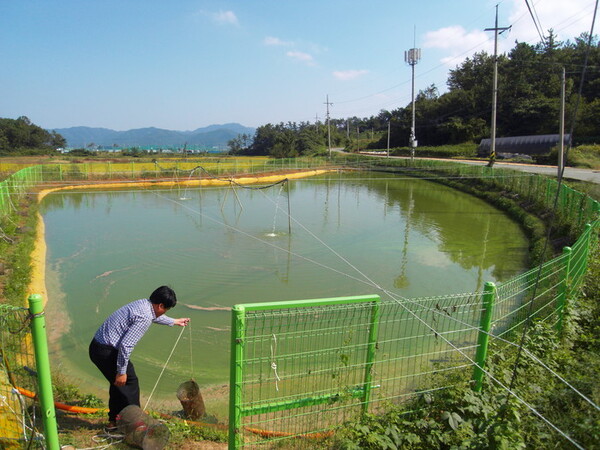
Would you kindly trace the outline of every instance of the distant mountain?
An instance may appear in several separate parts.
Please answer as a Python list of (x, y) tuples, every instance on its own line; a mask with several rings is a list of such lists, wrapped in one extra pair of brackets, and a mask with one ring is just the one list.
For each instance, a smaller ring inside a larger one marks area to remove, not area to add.
[(182, 147), (186, 144), (190, 146), (213, 148), (211, 147), (225, 148), (228, 141), (234, 138), (239, 134), (248, 134), (253, 136), (255, 132), (254, 128), (243, 126), (237, 123), (230, 123), (221, 125), (212, 125), (191, 131), (179, 131), (162, 129), (153, 127), (119, 131), (104, 128), (80, 127), (63, 128), (53, 130), (65, 137), (68, 148), (85, 148), (91, 144), (105, 148), (116, 147)]

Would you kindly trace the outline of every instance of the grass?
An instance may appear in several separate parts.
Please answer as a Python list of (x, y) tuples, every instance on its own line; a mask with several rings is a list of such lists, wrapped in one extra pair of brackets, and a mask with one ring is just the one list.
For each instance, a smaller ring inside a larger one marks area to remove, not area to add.
[(598, 201), (600, 201), (600, 185), (598, 184), (584, 181), (570, 180), (564, 182), (570, 187), (581, 192)]
[(573, 148), (568, 156), (568, 163), (573, 165), (574, 167), (578, 167), (596, 169), (600, 169), (600, 145), (584, 145)]
[(0, 221), (0, 268), (0, 302), (18, 306), (24, 306), (31, 275), (31, 256), (35, 243), (35, 233), (37, 221), (37, 203), (31, 195), (22, 198), (12, 211)]

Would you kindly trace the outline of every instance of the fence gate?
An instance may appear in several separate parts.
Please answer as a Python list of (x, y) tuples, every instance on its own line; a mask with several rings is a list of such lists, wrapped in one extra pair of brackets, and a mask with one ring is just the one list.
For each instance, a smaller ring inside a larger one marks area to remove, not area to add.
[(317, 440), (328, 437), (334, 429), (345, 421), (356, 417), (367, 409), (372, 388), (371, 371), (375, 357), (380, 297), (372, 295), (324, 299), (236, 305), (232, 311), (230, 394), (230, 421), (229, 448), (259, 445), (287, 439), (302, 439), (309, 448)]

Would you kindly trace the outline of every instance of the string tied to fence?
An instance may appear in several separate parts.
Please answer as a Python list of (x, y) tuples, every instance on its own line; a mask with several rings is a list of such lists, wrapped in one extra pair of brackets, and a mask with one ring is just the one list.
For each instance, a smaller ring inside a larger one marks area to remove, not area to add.
[(270, 347), (271, 353), (271, 361), (270, 365), (272, 370), (274, 371), (275, 381), (275, 386), (277, 393), (279, 390), (278, 385), (278, 381), (280, 381), (280, 378), (277, 372), (277, 365), (275, 361), (275, 356), (277, 344), (277, 339), (275, 334), (272, 334), (272, 343)]

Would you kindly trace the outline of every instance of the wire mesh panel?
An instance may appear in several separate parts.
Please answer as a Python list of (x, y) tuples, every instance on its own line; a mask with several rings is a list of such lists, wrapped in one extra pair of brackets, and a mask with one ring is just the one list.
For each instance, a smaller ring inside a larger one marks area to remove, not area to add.
[(588, 225), (582, 234), (572, 247), (569, 275), (568, 280), (570, 285), (573, 289), (578, 288), (582, 284), (587, 267), (588, 258), (591, 241), (598, 235), (593, 233), (598, 228), (599, 221), (597, 221), (592, 224)]
[(367, 406), (371, 392), (371, 371), (375, 354), (379, 296), (359, 296), (329, 299), (244, 305), (234, 307), (232, 317), (232, 358), (230, 420), (230, 445), (247, 446), (270, 444), (279, 440), (299, 438), (309, 447), (314, 444), (313, 440), (328, 436), (332, 430), (346, 420), (356, 417)]
[(562, 293), (566, 274), (567, 255), (562, 255), (499, 285), (497, 289), (497, 299), (493, 322), (494, 335), (507, 337), (516, 332), (520, 332), (525, 323), (532, 319), (544, 320), (553, 323), (558, 320), (557, 311), (557, 304), (559, 297)]
[(432, 380), (432, 375), (451, 372), (470, 377), (472, 369), (472, 360), (476, 351), (479, 319), (481, 311), (481, 294), (474, 293), (449, 296), (424, 298), (410, 300), (406, 299), (382, 301), (381, 307), (377, 356), (373, 372), (373, 385), (377, 387), (373, 392), (372, 411), (387, 402), (400, 403), (419, 393), (429, 390), (435, 390), (445, 386)]
[(23, 448), (29, 443), (38, 441), (42, 445), (41, 436), (35, 429), (34, 424), (35, 420), (32, 396), (37, 391), (36, 366), (29, 324), (29, 310), (25, 308), (14, 307), (9, 305), (0, 305), (0, 448)]

